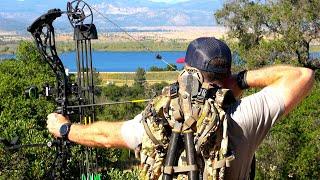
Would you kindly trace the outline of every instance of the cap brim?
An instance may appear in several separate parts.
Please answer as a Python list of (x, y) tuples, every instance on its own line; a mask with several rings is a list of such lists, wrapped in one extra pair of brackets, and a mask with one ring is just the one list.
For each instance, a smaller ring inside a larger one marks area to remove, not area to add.
[(180, 57), (182, 58), (178, 58), (176, 61), (176, 63), (183, 64), (181, 63), (185, 63), (185, 57)]

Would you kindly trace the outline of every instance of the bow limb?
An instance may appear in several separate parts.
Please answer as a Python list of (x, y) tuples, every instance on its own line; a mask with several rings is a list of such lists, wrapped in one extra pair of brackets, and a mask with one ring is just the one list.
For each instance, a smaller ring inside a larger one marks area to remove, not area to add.
[[(57, 54), (55, 43), (55, 35), (54, 28), (52, 24), (56, 19), (62, 15), (62, 11), (58, 9), (52, 9), (45, 14), (36, 19), (28, 29), (28, 30), (32, 35), (35, 40), (37, 47), (40, 52), (42, 56), (44, 61), (49, 64), (56, 77), (55, 98), (57, 105), (57, 112), (68, 116), (67, 108), (68, 104), (67, 96), (68, 98), (68, 78), (65, 72), (65, 69), (61, 60)], [(52, 145), (56, 150), (56, 154), (55, 159), (51, 165), (49, 170), (46, 174), (46, 178), (53, 179), (66, 179), (68, 172), (67, 162), (70, 157), (70, 142), (63, 139), (57, 139), (52, 141)], [(46, 95), (50, 96), (49, 95), (50, 87), (46, 87)]]
[(56, 98), (56, 102), (58, 105), (57, 112), (62, 114), (67, 115), (66, 107), (68, 106), (67, 96), (68, 78), (65, 72), (65, 69), (61, 60), (57, 54), (55, 43), (55, 35), (54, 28), (52, 24), (54, 20), (55, 20), (62, 15), (62, 11), (59, 9), (52, 9), (45, 14), (36, 19), (28, 29), (28, 30), (32, 35), (35, 40), (37, 46), (44, 60), (48, 63), (50, 67), (53, 71), (56, 77), (57, 82), (56, 85), (56, 92), (55, 94)]

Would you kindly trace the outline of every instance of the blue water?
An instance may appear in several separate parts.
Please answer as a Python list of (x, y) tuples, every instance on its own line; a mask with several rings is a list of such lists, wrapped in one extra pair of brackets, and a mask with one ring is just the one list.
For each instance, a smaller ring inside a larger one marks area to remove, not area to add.
[[(151, 53), (147, 52), (93, 52), (93, 65), (96, 70), (100, 72), (134, 72), (139, 67), (145, 69), (146, 71), (150, 69), (150, 67), (155, 66), (164, 68), (168, 65), (160, 60), (156, 59), (156, 54)], [(68, 68), (71, 72), (76, 70), (76, 63), (75, 59), (76, 55), (75, 52), (67, 52), (69, 53), (64, 53), (60, 55), (60, 57), (64, 64), (66, 68)], [(179, 69), (184, 65), (175, 63), (177, 59), (185, 56), (185, 52), (160, 52), (163, 59), (169, 63), (176, 64)]]
[(15, 57), (15, 55), (13, 54), (4, 54), (0, 55), (0, 60), (7, 59), (14, 59)]
[[(156, 54), (151, 53), (147, 52), (93, 52), (93, 65), (96, 70), (100, 72), (134, 72), (138, 67), (143, 68), (147, 71), (153, 66), (161, 67), (164, 68), (168, 66), (160, 60), (156, 59)], [(66, 68), (68, 68), (72, 72), (78, 71), (76, 69), (75, 52), (67, 52), (69, 53), (64, 53), (60, 55), (60, 59), (61, 58)], [(182, 68), (183, 64), (176, 64), (177, 59), (185, 56), (185, 52), (160, 52), (163, 59), (169, 63), (175, 64), (178, 66), (178, 69)], [(320, 58), (320, 52), (311, 52), (310, 55), (310, 59)], [(15, 55), (0, 55), (0, 60), (4, 59), (15, 58)]]

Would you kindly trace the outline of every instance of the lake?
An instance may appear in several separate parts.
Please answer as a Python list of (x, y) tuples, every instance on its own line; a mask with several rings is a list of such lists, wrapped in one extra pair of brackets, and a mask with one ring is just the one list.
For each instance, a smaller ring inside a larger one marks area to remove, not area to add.
[[(94, 51), (93, 54), (93, 65), (96, 70), (100, 72), (135, 72), (138, 67), (148, 70), (153, 66), (161, 67), (164, 68), (168, 66), (160, 60), (156, 59), (156, 54), (148, 52), (102, 52)], [(59, 55), (66, 68), (73, 72), (77, 71), (75, 57), (76, 59), (76, 52), (68, 52)], [(179, 58), (185, 56), (185, 52), (176, 51), (170, 52), (160, 52), (160, 54), (164, 60), (171, 64), (176, 64), (179, 69), (182, 68), (183, 64), (177, 64), (176, 61)], [(15, 55), (0, 55), (0, 60), (3, 59), (15, 58)]]
[[(168, 66), (160, 60), (156, 59), (156, 54), (148, 52), (102, 52), (94, 51), (93, 54), (93, 64), (97, 71), (102, 72), (134, 72), (139, 67), (144, 68), (146, 71), (150, 69), (150, 67), (155, 66), (164, 68)], [(61, 58), (66, 68), (68, 68), (72, 72), (76, 72), (75, 52), (68, 52), (60, 55), (60, 59)], [(177, 64), (176, 61), (179, 58), (185, 56), (185, 52), (173, 52), (160, 52), (163, 59), (169, 63), (176, 64), (180, 70), (184, 64)], [(313, 52), (309, 54), (311, 59), (316, 58), (320, 58), (320, 52)], [(14, 58), (14, 55), (0, 55), (0, 60), (3, 59)]]
[[(148, 52), (93, 52), (93, 65), (96, 70), (100, 72), (134, 72), (139, 67), (148, 70), (153, 66), (161, 67), (164, 68), (168, 66), (160, 60), (156, 59), (156, 54)], [(70, 69), (70, 71), (76, 71), (76, 64), (75, 59), (76, 55), (75, 52), (70, 52), (68, 53), (64, 53), (60, 55), (60, 57), (64, 63), (65, 67)], [(185, 56), (185, 52), (160, 52), (163, 59), (169, 63), (176, 64), (179, 69), (184, 65), (175, 63), (177, 59)]]

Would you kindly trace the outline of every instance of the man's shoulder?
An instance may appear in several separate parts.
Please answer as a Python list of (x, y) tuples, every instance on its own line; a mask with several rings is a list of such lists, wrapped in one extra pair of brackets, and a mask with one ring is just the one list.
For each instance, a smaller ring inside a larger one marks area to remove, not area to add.
[(242, 110), (242, 109), (253, 108), (257, 108), (263, 106), (263, 108), (267, 108), (271, 109), (274, 107), (279, 107), (283, 112), (284, 110), (284, 98), (277, 94), (277, 92), (273, 89), (269, 87), (268, 87), (259, 91), (248, 96), (242, 98), (233, 103), (228, 110), (231, 113)]
[[(237, 124), (248, 136), (248, 137), (253, 136), (260, 133), (262, 138), (283, 114), (285, 109), (284, 106), (284, 102), (283, 97), (279, 96), (272, 88), (265, 88), (258, 92), (243, 98), (238, 101), (231, 106), (228, 110), (232, 120), (232, 122)], [(261, 138), (260, 140), (256, 142), (260, 142)]]

